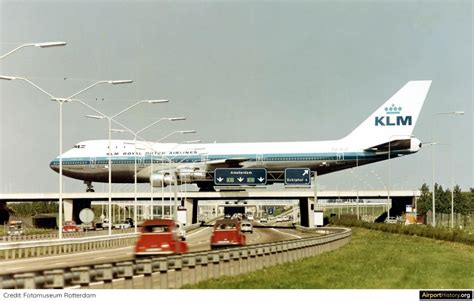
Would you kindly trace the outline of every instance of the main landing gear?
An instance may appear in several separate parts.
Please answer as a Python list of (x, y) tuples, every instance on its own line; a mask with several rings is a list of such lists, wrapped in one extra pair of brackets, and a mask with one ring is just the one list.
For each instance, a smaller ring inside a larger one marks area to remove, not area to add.
[(197, 185), (199, 189), (199, 191), (216, 191), (214, 187), (214, 183), (212, 182), (207, 182), (201, 181), (203, 182), (197, 182)]
[(95, 190), (93, 188), (92, 182), (90, 181), (84, 181), (84, 184), (88, 185), (87, 186), (86, 192), (95, 192)]

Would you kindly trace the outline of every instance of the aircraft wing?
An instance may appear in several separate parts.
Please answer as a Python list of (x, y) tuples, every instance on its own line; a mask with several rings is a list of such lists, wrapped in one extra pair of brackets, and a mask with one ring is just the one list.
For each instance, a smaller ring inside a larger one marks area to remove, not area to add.
[(381, 144), (365, 149), (365, 151), (374, 152), (388, 152), (390, 147), (390, 151), (410, 149), (411, 145), (411, 139), (402, 139), (398, 140), (395, 140)]
[[(217, 168), (239, 168), (243, 167), (242, 163), (251, 160), (248, 158), (234, 158), (230, 159), (223, 159), (204, 161), (200, 163), (194, 164), (184, 164), (180, 167), (187, 166), (201, 166), (202, 169), (207, 170), (213, 170)], [(148, 178), (150, 174), (151, 170), (151, 166), (146, 166), (140, 170), (137, 174), (138, 178)], [(161, 171), (161, 164), (155, 164), (152, 172)], [(166, 171), (170, 167), (165, 167)]]
[(233, 158), (229, 159), (225, 159), (213, 160), (203, 162), (207, 167), (207, 168), (212, 170), (216, 168), (238, 168), (242, 167), (242, 163), (251, 160), (248, 158)]

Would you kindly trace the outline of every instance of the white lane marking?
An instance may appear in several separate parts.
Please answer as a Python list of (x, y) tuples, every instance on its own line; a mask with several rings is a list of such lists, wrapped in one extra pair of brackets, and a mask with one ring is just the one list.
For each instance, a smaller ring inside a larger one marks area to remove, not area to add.
[(23, 266), (17, 266), (15, 267), (6, 268), (3, 270), (7, 271), (12, 270), (17, 270), (17, 269), (21, 270), (27, 267)]
[(292, 236), (296, 238), (302, 238), (301, 236), (295, 235), (293, 234), (280, 231), (274, 228), (270, 228), (273, 230), (282, 234)]
[(254, 234), (255, 232), (255, 236), (251, 234), (249, 238), (249, 242), (254, 242), (259, 240), (262, 236), (259, 232), (255, 231)]
[(207, 227), (206, 227), (202, 229), (192, 233), (186, 236), (188, 236), (189, 237), (195, 235), (204, 231), (208, 229)]
[(124, 249), (133, 248), (133, 246), (128, 246), (126, 247), (117, 248), (111, 249), (106, 249), (91, 251), (81, 252), (69, 253), (60, 255), (48, 256), (50, 255), (36, 257), (27, 259), (19, 258), (11, 260), (0, 261), (3, 264), (7, 263), (22, 262), (36, 261), (44, 259), (58, 258), (65, 257), (70, 257), (78, 255), (90, 254), (104, 252), (108, 252), (120, 250)]

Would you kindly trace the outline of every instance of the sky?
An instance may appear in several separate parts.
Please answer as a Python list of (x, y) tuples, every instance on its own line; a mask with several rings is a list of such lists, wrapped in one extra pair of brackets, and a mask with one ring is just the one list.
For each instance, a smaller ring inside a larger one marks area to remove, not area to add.
[[(429, 80), (433, 81), (413, 134), (423, 142), (438, 141), (440, 145), (423, 147), (417, 154), (390, 161), (390, 185), (392, 189), (416, 189), (425, 181), (431, 186), (434, 161), (435, 181), (450, 188), (452, 179), (465, 190), (473, 186), (473, 80), (472, 1), (154, 1), (64, 1), (0, 0), (0, 55), (24, 43), (48, 41), (66, 41), (68, 46), (55, 48), (24, 48), (0, 61), (0, 75), (26, 77), (56, 97), (66, 97), (99, 80), (133, 79), (131, 85), (100, 85), (81, 94), (80, 98), (110, 116), (142, 99), (170, 99), (168, 104), (140, 105), (118, 119), (131, 128), (137, 130), (163, 117), (187, 116), (187, 121), (163, 123), (142, 135), (151, 140), (157, 140), (174, 130), (196, 130), (197, 134), (170, 137), (169, 142), (197, 139), (207, 142), (311, 141), (339, 139), (348, 134), (409, 80)], [(58, 192), (58, 175), (49, 168), (49, 163), (59, 153), (59, 106), (24, 81), (2, 81), (0, 87), (0, 192)], [(385, 189), (388, 181), (388, 165), (386, 161), (318, 177), (318, 188), (324, 190)], [(107, 125), (105, 121), (84, 118), (92, 113), (78, 103), (64, 105), (64, 151), (80, 141), (107, 138)], [(80, 180), (65, 179), (65, 192), (85, 192), (85, 186)], [(114, 191), (132, 191), (131, 185), (114, 185)], [(452, 111), (465, 111), (463, 116), (437, 114)], [(116, 139), (130, 139), (126, 134), (113, 134)], [(105, 190), (106, 185), (96, 185), (96, 191)]]

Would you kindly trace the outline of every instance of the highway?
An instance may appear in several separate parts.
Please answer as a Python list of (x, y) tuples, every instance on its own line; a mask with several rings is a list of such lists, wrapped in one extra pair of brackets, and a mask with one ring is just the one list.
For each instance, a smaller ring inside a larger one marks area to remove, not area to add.
[[(79, 253), (22, 259), (0, 261), (2, 267), (0, 273), (1, 274), (21, 273), (39, 271), (47, 269), (57, 269), (69, 267), (91, 265), (101, 264), (119, 261), (133, 260), (133, 246), (119, 248), (93, 251), (85, 253)], [(300, 238), (309, 235), (294, 229), (254, 228), (253, 234), (246, 233), (247, 240), (247, 244), (250, 245)], [(189, 252), (205, 251), (210, 250), (210, 238), (213, 228), (208, 226), (199, 228), (192, 231), (188, 232), (187, 237)]]

